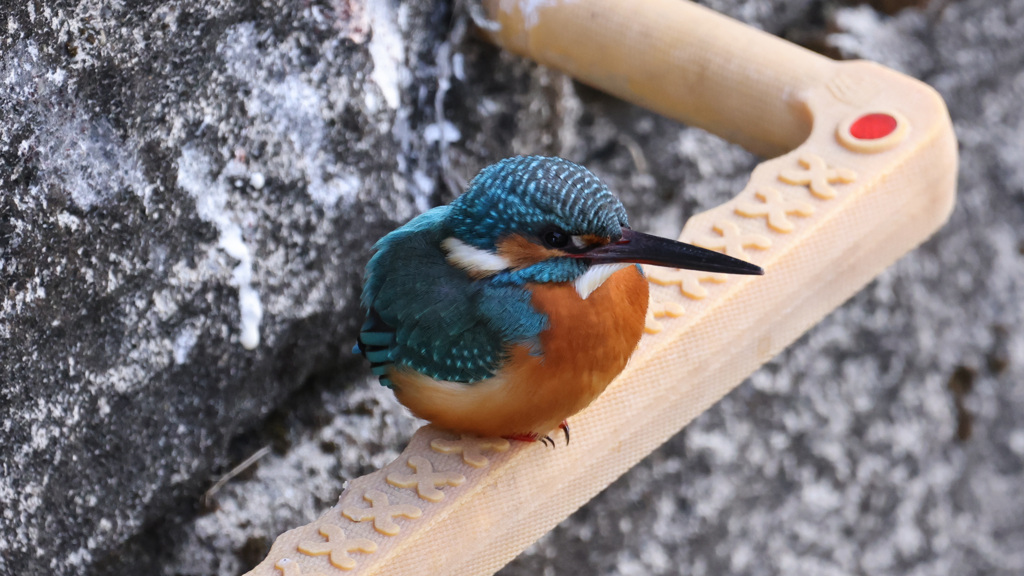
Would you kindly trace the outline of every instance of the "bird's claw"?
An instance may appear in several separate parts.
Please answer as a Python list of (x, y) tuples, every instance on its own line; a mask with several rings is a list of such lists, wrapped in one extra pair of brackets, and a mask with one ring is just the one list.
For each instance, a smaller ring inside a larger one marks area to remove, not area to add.
[(566, 420), (564, 420), (560, 423), (559, 428), (563, 431), (565, 438), (566, 442), (566, 446), (568, 446), (570, 442), (570, 431), (569, 426)]
[[(550, 448), (555, 448), (556, 444), (549, 434), (542, 437), (535, 433), (521, 433), (504, 436), (504, 439), (527, 442), (535, 442), (539, 441)], [(564, 433), (567, 447), (570, 442), (570, 434), (568, 422), (563, 420), (558, 427)]]
[[(566, 446), (568, 446), (570, 442), (570, 432), (568, 422), (563, 420), (558, 427), (563, 433), (565, 437), (566, 442)], [(545, 444), (545, 446), (555, 447), (555, 443), (550, 435), (545, 435), (540, 441)]]

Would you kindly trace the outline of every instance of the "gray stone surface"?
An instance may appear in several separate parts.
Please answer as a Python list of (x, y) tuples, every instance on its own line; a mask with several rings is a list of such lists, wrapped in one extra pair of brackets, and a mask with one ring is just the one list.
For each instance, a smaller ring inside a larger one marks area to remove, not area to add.
[(361, 267), (372, 239), (430, 205), (437, 191), (437, 147), (422, 137), (433, 123), (432, 108), (415, 105), (432, 96), (436, 82), (431, 53), (446, 32), (447, 7), (426, 2), (397, 9), (387, 4), (196, 3), (3, 2), (0, 41), (0, 522), (0, 574), (79, 574), (129, 537), (204, 490), (210, 477), (229, 463), (229, 440), (251, 429), (314, 374), (344, 372), (357, 312)]
[[(417, 424), (348, 352), (359, 316), (354, 301), (368, 247), (382, 232), (430, 205), (448, 201), (478, 167), (512, 153), (558, 154), (587, 164), (623, 196), (637, 227), (672, 236), (687, 214), (719, 203), (741, 188), (756, 159), (729, 144), (616, 101), (461, 35), (465, 22), (447, 4), (340, 1), (326, 3), (45, 3), (0, 1), (0, 228), (0, 574), (239, 574), (261, 558), (275, 535), (314, 517), (334, 500), (344, 482), (393, 458)], [(932, 83), (947, 98), (961, 144), (960, 198), (949, 225), (502, 571), (506, 574), (1016, 574), (1024, 572), (1024, 426), (1014, 417), (1024, 409), (1024, 163), (1024, 1), (934, 0), (928, 8), (881, 17), (873, 9), (820, 1), (716, 0), (709, 5), (761, 27), (845, 57), (868, 57)], [(266, 445), (272, 448), (256, 466), (203, 499), (220, 475)]]

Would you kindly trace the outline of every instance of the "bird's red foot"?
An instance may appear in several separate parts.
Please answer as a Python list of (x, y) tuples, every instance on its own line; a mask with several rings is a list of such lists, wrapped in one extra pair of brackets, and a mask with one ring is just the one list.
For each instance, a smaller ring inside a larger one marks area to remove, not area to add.
[(537, 442), (538, 440), (546, 446), (554, 447), (555, 445), (554, 441), (548, 436), (541, 437), (536, 433), (522, 433), (518, 434), (514, 434), (502, 437), (508, 440), (527, 442)]
[[(540, 437), (538, 433), (518, 433), (505, 436), (503, 438), (514, 441), (531, 442), (536, 442), (539, 440), (547, 446), (554, 447), (556, 442), (549, 436)], [(568, 447), (570, 440), (569, 424), (564, 420), (559, 424), (558, 428), (563, 431), (566, 441)]]
[(503, 438), (512, 441), (531, 442), (535, 442), (540, 439), (539, 435), (535, 433), (519, 433), (503, 436)]
[(566, 442), (566, 446), (568, 446), (570, 442), (570, 430), (568, 425), (567, 420), (563, 420), (558, 427), (563, 431), (565, 438)]

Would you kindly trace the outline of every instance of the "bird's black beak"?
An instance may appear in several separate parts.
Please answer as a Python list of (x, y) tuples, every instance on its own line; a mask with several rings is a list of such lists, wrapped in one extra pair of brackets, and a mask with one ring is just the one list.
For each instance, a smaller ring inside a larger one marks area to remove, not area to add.
[(765, 272), (759, 266), (710, 250), (684, 243), (634, 231), (623, 227), (621, 240), (573, 255), (573, 257), (587, 260), (595, 264), (608, 263), (636, 263), (719, 273), (751, 275), (761, 275)]

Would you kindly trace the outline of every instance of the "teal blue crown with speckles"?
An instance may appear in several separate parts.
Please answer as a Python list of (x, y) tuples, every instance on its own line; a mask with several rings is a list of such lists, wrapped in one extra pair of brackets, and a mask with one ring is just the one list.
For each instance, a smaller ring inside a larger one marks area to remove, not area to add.
[(525, 156), (505, 159), (482, 170), (472, 181), (467, 191), (453, 202), (446, 223), (458, 239), (482, 249), (492, 248), (497, 240), (512, 233), (539, 234), (545, 227), (556, 226), (571, 234), (593, 234), (618, 240), (621, 236), (621, 228), (628, 225), (627, 215), (621, 203), (595, 175), (585, 168), (563, 159), (537, 156)]

